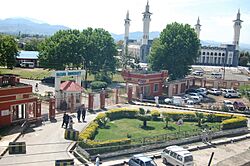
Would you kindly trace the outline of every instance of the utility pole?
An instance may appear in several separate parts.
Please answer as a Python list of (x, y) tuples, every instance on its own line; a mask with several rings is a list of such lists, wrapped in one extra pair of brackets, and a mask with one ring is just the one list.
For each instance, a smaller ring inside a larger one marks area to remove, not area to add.
[(214, 155), (214, 152), (212, 152), (208, 165), (209, 166), (210, 166)]

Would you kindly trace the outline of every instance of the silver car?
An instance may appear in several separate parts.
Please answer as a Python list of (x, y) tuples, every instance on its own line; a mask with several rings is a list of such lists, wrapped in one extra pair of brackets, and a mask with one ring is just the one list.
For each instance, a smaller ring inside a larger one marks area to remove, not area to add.
[(157, 165), (151, 158), (146, 156), (142, 154), (138, 154), (133, 156), (129, 159), (128, 165), (131, 166), (157, 166)]

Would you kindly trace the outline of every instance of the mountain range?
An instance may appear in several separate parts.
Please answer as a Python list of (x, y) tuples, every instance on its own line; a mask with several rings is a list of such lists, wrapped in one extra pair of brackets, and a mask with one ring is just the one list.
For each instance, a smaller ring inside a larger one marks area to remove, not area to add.
[(14, 34), (19, 34), (19, 32), (22, 34), (29, 34), (36, 35), (34, 34), (45, 35), (53, 35), (56, 31), (60, 30), (64, 30), (69, 29), (68, 27), (60, 25), (52, 25), (45, 23), (39, 23), (38, 21), (30, 20), (32, 19), (18, 18), (7, 18), (9, 19), (1, 20), (0, 21), (0, 31), (1, 33)]
[[(20, 34), (18, 33), (25, 34), (30, 34), (34, 35), (35, 34), (44, 35), (48, 35), (48, 36), (52, 35), (59, 30), (64, 30), (69, 29), (71, 28), (61, 25), (51, 25), (38, 20), (33, 19), (29, 18), (7, 18), (9, 19), (0, 20), (0, 33), (15, 34)], [(142, 36), (142, 32), (136, 31), (138, 32), (132, 32), (129, 34), (129, 38), (137, 41), (141, 40)], [(220, 42), (213, 41), (208, 40), (202, 41), (201, 40), (201, 44), (207, 46), (218, 46), (222, 43)], [(117, 34), (111, 33), (111, 34), (115, 41), (123, 40), (124, 38), (124, 34)], [(150, 39), (158, 38), (161, 32), (155, 31), (152, 32), (150, 32), (149, 37), (150, 35)], [(250, 51), (250, 44), (248, 44), (240, 43), (240, 46), (241, 50), (245, 50)], [(230, 43), (232, 42), (228, 42), (226, 43)]]

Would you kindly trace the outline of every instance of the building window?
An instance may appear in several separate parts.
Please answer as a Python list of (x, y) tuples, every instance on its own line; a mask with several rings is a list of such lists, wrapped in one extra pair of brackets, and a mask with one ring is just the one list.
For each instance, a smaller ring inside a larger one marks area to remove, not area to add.
[(213, 53), (212, 51), (210, 55), (213, 55)]
[(217, 56), (217, 55), (216, 51), (214, 55)]
[(219, 56), (221, 56), (221, 53), (219, 53)]
[(225, 56), (224, 52), (223, 54), (222, 52), (222, 56)]
[(209, 52), (207, 52), (207, 55), (209, 55)]
[(205, 63), (205, 56), (203, 56), (202, 59), (202, 63)]
[(205, 55), (205, 52), (203, 52), (203, 55)]
[(159, 84), (154, 84), (154, 92), (158, 92), (159, 90)]

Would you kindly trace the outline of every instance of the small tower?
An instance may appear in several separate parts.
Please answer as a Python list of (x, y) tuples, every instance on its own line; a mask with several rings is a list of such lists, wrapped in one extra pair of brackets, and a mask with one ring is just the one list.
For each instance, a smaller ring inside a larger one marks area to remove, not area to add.
[(145, 12), (141, 13), (143, 14), (143, 34), (142, 45), (146, 45), (148, 44), (149, 36), (149, 29), (151, 18), (149, 17), (153, 14), (149, 12), (149, 4), (147, 0), (147, 6), (146, 4)]
[(197, 24), (195, 26), (195, 30), (198, 38), (200, 39), (200, 33), (201, 29), (200, 20), (198, 16)]
[(241, 23), (244, 21), (240, 20), (240, 8), (238, 11), (236, 20), (232, 21), (234, 22), (234, 37), (233, 44), (236, 45), (236, 50), (240, 49), (239, 48), (239, 39), (240, 35)]
[(129, 34), (130, 21), (131, 21), (129, 18), (129, 11), (127, 11), (126, 18), (125, 20), (124, 18), (125, 23), (124, 24), (125, 28), (124, 41), (124, 46), (126, 46), (128, 44)]

